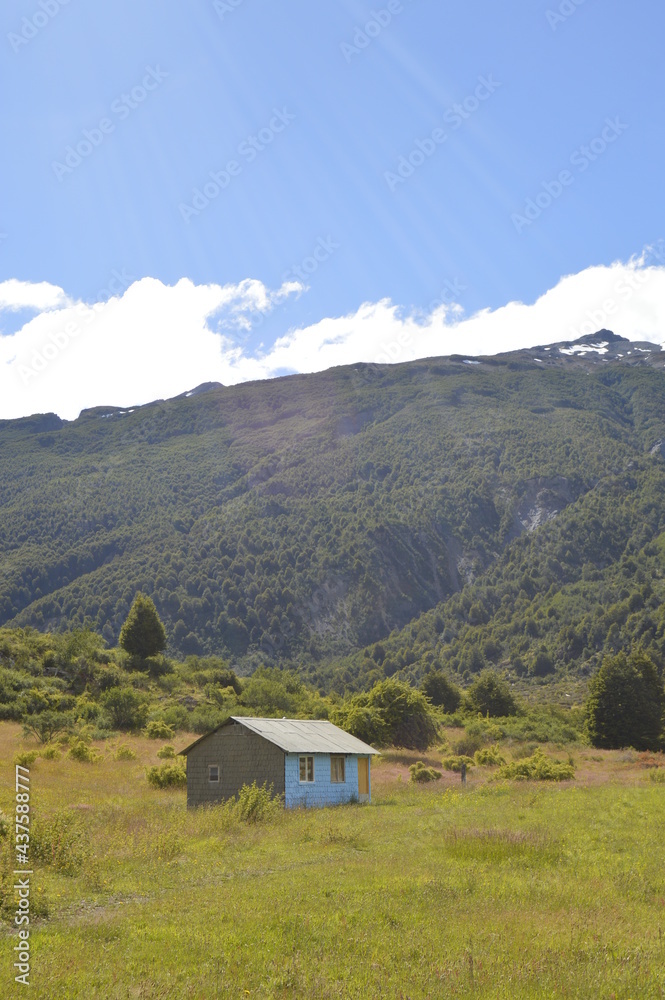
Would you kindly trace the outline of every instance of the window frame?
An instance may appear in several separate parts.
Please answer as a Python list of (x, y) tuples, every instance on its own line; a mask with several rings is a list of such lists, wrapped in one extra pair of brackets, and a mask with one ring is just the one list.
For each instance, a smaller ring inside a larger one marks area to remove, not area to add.
[[(314, 755), (299, 755), (299, 784), (309, 784), (314, 783), (315, 779)], [(305, 766), (304, 770), (305, 776), (303, 779), (303, 762), (305, 762)], [(311, 762), (311, 771), (308, 763)], [(308, 776), (311, 772), (311, 777)]]
[[(208, 764), (208, 782), (211, 784), (218, 784), (220, 780), (220, 769), (218, 764)], [(216, 777), (213, 777), (212, 774), (213, 770), (216, 771)]]
[[(345, 766), (346, 756), (337, 754), (334, 755), (330, 754), (330, 763), (331, 773), (330, 778), (331, 784), (342, 784), (346, 783)], [(335, 777), (333, 770), (333, 762), (337, 763), (338, 767), (341, 771), (341, 777)]]

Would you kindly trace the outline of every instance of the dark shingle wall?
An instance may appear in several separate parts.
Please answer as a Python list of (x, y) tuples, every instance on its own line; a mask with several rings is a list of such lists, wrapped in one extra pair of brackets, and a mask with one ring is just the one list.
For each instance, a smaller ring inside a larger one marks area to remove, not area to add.
[[(234, 796), (244, 784), (251, 784), (255, 779), (260, 786), (265, 782), (273, 785), (273, 794), (282, 794), (285, 789), (284, 751), (236, 723), (230, 723), (200, 742), (187, 756), (187, 805), (192, 806), (217, 802)], [(208, 768), (210, 764), (219, 766), (220, 781), (215, 784), (208, 781)]]

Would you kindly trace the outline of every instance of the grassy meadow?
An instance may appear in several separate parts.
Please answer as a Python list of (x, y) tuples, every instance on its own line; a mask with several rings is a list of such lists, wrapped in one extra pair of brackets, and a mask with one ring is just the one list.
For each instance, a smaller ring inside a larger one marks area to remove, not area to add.
[[(665, 784), (651, 780), (643, 755), (571, 747), (577, 778), (559, 784), (491, 781), (491, 768), (474, 768), (464, 789), (454, 772), (426, 785), (410, 784), (408, 765), (419, 759), (440, 768), (441, 754), (390, 751), (373, 764), (373, 804), (305, 812), (278, 813), (251, 825), (224, 807), (186, 812), (184, 790), (158, 790), (147, 785), (144, 767), (158, 763), (159, 742), (136, 736), (122, 736), (137, 758), (115, 760), (117, 741), (96, 743), (102, 756), (96, 763), (38, 759), (31, 767), (32, 832), (43, 859), (34, 864), (31, 989), (33, 998), (128, 998), (281, 997), (323, 998), (562, 998), (632, 1000), (665, 996), (665, 870), (663, 863)], [(34, 746), (14, 723), (0, 724), (1, 807), (8, 816), (13, 806), (13, 754)], [(5, 897), (3, 995), (18, 994), (11, 967), (14, 938), (8, 920), (14, 903)], [(548, 752), (567, 761), (568, 749)], [(14, 864), (5, 839), (5, 864)]]

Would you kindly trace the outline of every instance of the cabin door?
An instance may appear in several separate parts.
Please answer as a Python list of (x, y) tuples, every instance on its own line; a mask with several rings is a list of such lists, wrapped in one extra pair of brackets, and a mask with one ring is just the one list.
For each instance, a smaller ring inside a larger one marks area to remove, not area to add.
[(368, 758), (360, 757), (358, 760), (358, 789), (359, 797), (365, 796), (369, 796), (369, 762)]

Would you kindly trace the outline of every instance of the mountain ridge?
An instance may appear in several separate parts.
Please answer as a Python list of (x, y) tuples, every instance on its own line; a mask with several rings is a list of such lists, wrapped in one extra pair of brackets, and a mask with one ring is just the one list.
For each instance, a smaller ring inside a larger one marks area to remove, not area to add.
[[(604, 330), (578, 340), (479, 358), (432, 358), (392, 365), (355, 365), (227, 387), (208, 383), (173, 398), (129, 408), (94, 407), (70, 422), (47, 414), (0, 423), (0, 623), (49, 629), (91, 625), (113, 643), (137, 589), (151, 594), (166, 624), (171, 651), (183, 654), (222, 653), (250, 669), (259, 662), (296, 662), (312, 675), (361, 683), (363, 650), (451, 605), (468, 588), (477, 587), (524, 536), (547, 534), (558, 520), (584, 518), (598, 483), (630, 473), (648, 494), (658, 476), (665, 437), (665, 356), (659, 346), (635, 344)], [(446, 662), (454, 671), (468, 670), (456, 652)]]

